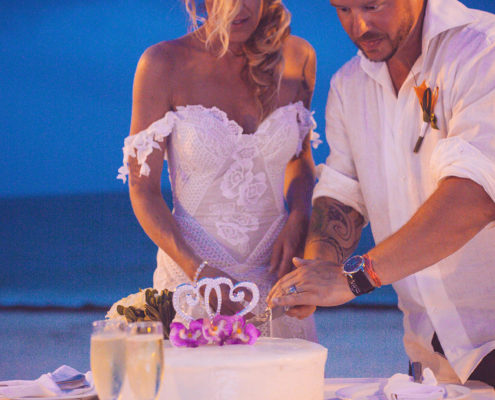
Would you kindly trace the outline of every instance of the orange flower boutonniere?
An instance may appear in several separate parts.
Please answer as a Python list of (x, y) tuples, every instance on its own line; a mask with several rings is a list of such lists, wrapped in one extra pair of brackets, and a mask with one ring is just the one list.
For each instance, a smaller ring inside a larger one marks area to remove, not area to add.
[[(421, 85), (414, 87), (417, 96), (423, 113), (423, 120), (426, 124), (425, 127), (430, 126), (434, 129), (439, 130), (437, 123), (437, 118), (434, 113), (434, 109), (437, 101), (439, 92), (439, 88), (437, 86), (434, 91), (426, 85), (424, 80)], [(420, 148), (426, 132), (426, 129), (423, 129), (414, 148), (414, 152), (417, 153)]]

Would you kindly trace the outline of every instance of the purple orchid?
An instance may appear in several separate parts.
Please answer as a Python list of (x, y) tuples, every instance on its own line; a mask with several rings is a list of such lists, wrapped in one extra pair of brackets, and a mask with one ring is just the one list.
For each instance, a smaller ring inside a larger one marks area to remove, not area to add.
[(178, 322), (173, 322), (170, 326), (170, 333), (169, 337), (172, 344), (177, 347), (197, 347), (203, 344), (207, 344), (207, 342), (203, 335), (202, 329), (203, 327), (203, 322), (202, 318), (197, 320), (192, 321), (187, 329), (182, 323)]
[(200, 319), (192, 321), (187, 329), (181, 322), (175, 322), (170, 325), (170, 340), (173, 345), (177, 347), (196, 347), (207, 344), (214, 344), (222, 346), (225, 344), (254, 344), (260, 335), (260, 331), (252, 324), (246, 324), (244, 318), (238, 315), (228, 316), (216, 315), (212, 321)]
[(240, 316), (236, 315), (232, 317), (232, 332), (229, 338), (224, 342), (227, 344), (247, 344), (251, 345), (255, 343), (257, 339), (260, 335), (260, 331), (252, 324), (246, 324), (244, 318)]
[(209, 344), (214, 344), (223, 345), (227, 339), (231, 336), (232, 333), (233, 317), (220, 315), (216, 315), (212, 321), (208, 320), (203, 320), (203, 330), (202, 328), (203, 335)]

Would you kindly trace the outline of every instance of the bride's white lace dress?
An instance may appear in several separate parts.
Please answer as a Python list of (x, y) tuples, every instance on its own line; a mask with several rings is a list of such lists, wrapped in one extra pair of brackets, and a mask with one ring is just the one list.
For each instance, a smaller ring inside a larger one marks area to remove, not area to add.
[[(251, 281), (256, 283), (260, 290), (260, 303), (255, 311), (262, 311), (266, 306), (264, 300), (269, 290), (276, 280), (275, 275), (267, 273), (272, 247), (287, 218), (283, 194), (285, 168), (290, 159), (301, 151), (303, 139), (316, 127), (311, 114), (303, 105), (301, 101), (278, 108), (264, 120), (253, 134), (243, 134), (242, 128), (219, 109), (196, 106), (177, 107), (177, 111), (170, 111), (143, 131), (125, 139), (123, 166), (119, 170), (119, 177), (125, 181), (128, 170), (128, 157), (137, 157), (142, 175), (149, 175), (149, 167), (146, 162), (147, 156), (168, 136), (165, 158), (168, 162), (169, 174), (173, 196), (173, 214), (183, 236), (198, 255), (215, 267), (220, 268), (239, 281)], [(179, 284), (190, 281), (184, 272), (163, 250), (159, 249), (154, 280), (154, 288), (173, 290)], [(280, 337), (296, 337), (316, 340), (314, 322), (312, 317), (302, 321), (285, 316), (274, 321), (272, 325), (272, 335)], [(264, 335), (269, 335), (269, 326), (261, 329)], [(194, 314), (199, 317), (197, 309)]]

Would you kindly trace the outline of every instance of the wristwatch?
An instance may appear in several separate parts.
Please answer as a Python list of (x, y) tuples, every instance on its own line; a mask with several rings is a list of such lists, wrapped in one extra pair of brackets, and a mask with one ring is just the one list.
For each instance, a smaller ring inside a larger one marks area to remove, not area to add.
[(365, 268), (365, 264), (366, 260), (363, 256), (356, 255), (349, 258), (343, 263), (342, 271), (344, 275), (347, 279), (350, 289), (355, 296), (362, 295), (373, 291), (375, 287), (372, 284), (364, 272)]

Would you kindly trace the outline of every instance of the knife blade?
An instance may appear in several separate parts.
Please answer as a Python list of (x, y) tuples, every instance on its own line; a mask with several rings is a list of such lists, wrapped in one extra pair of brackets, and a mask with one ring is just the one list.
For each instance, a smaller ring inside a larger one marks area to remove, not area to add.
[(413, 382), (418, 383), (422, 383), (422, 366), (421, 362), (412, 362), (411, 366), (411, 370), (413, 379)]
[(287, 310), (289, 310), (281, 306), (277, 306), (273, 308), (268, 307), (261, 313), (245, 321), (252, 324), (256, 327), (258, 327), (266, 322), (274, 320), (284, 315)]

